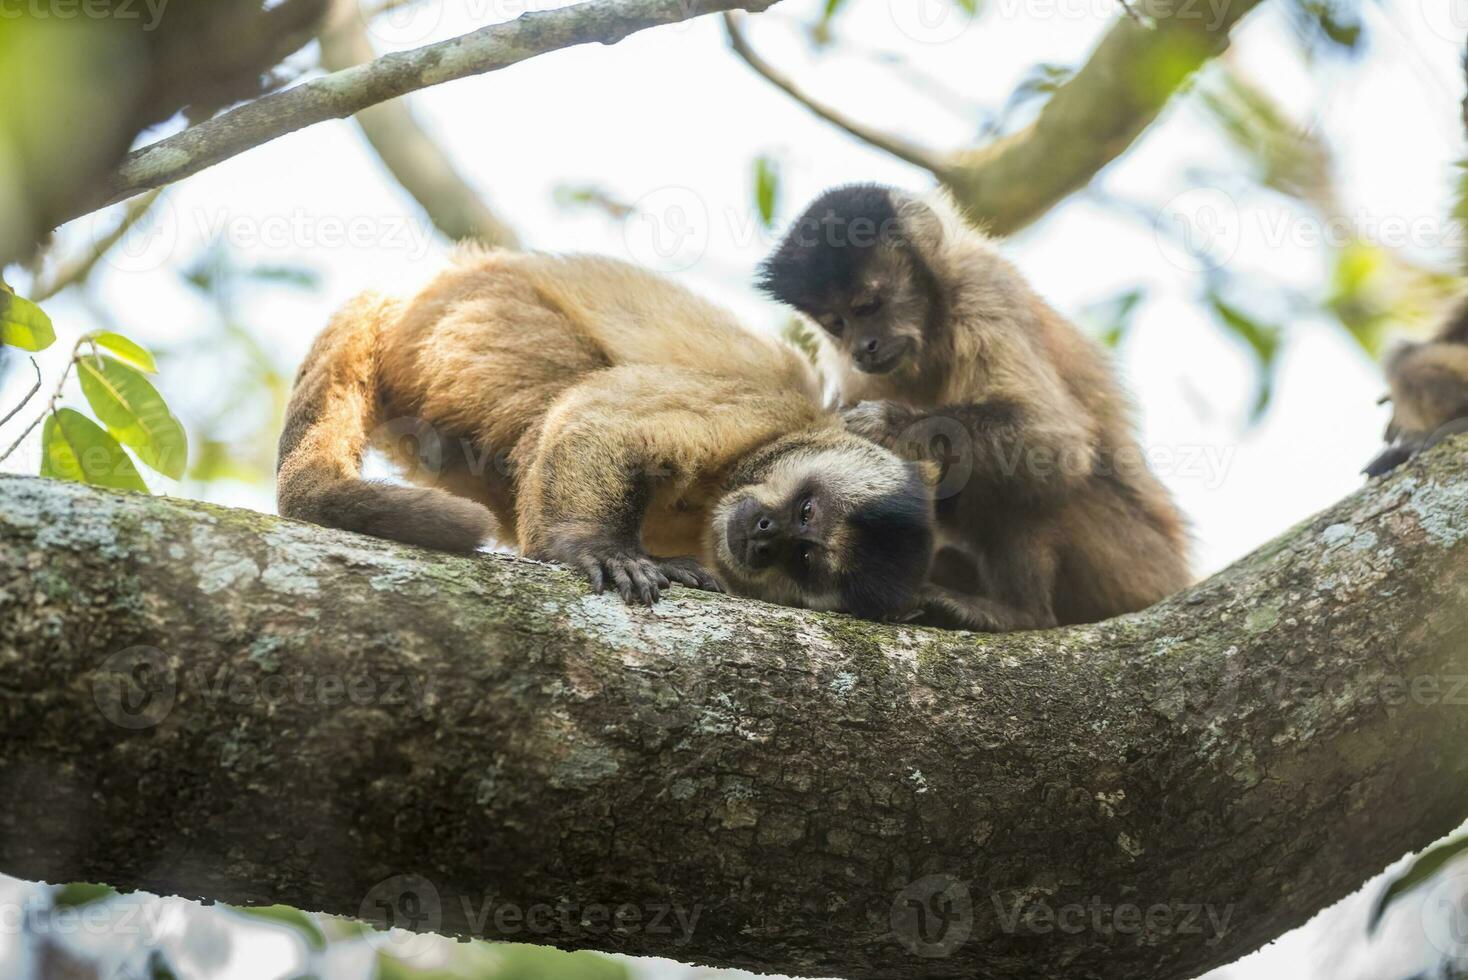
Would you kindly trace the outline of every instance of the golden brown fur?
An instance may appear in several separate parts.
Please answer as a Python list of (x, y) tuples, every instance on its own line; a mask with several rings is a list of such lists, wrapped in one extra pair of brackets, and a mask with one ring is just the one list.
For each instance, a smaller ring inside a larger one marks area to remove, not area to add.
[[(840, 389), (851, 430), (920, 457), (938, 450), (949, 468), (937, 502), (943, 544), (957, 551), (940, 559), (936, 577), (978, 601), (949, 593), (938, 600), (950, 616), (978, 628), (1005, 629), (1096, 621), (1145, 607), (1190, 583), (1186, 527), (1170, 496), (1148, 468), (1134, 434), (1131, 412), (1104, 351), (1045, 303), (985, 237), (969, 229), (945, 199), (918, 200), (881, 187), (861, 185), (832, 191), (817, 201), (763, 268), (764, 288), (816, 319), (844, 355)], [(873, 232), (861, 238), (852, 231), (862, 221)]]
[[(853, 605), (852, 589), (797, 588), (768, 569), (745, 569), (724, 540), (730, 510), (747, 498), (783, 499), (789, 477), (823, 476), (829, 485), (833, 528), (893, 491), (892, 478), (911, 469), (889, 452), (844, 432), (839, 418), (822, 405), (815, 375), (795, 350), (744, 330), (729, 314), (660, 277), (614, 260), (467, 250), (414, 298), (401, 302), (368, 296), (352, 302), (331, 322), (301, 369), (282, 438), (278, 491), (281, 514), (433, 547), (471, 551), (490, 535), (528, 555), (573, 564), (594, 582), (652, 602), (669, 581), (713, 588), (706, 566), (716, 566), (738, 591), (787, 602), (843, 609)], [(363, 450), (374, 440), (388, 450), (417, 488), (363, 482), (358, 476)], [(820, 460), (826, 451), (869, 461), (868, 472), (837, 478)], [(835, 582), (854, 572), (823, 552), (821, 569)]]

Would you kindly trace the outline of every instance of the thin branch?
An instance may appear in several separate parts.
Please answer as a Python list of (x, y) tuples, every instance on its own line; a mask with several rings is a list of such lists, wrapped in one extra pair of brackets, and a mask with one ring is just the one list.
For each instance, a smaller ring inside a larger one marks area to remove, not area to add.
[(568, 7), (524, 13), (509, 22), (492, 25), (450, 40), (384, 56), (263, 97), (131, 153), (92, 197), (72, 207), (64, 221), (191, 175), (262, 144), (319, 122), (350, 116), (378, 103), (438, 84), (499, 70), (548, 52), (588, 43), (613, 44), (636, 32), (730, 9), (764, 10), (779, 0), (589, 0)]
[[(391, 100), (363, 110), (354, 116), (369, 143), (400, 185), (417, 200), (436, 227), (450, 240), (473, 239), (504, 248), (517, 248), (520, 242), (514, 230), (496, 216), (436, 142), (420, 125), (404, 100)], [(322, 66), (331, 71), (340, 71), (372, 61), (375, 55), (357, 0), (336, 0), (332, 13), (320, 35)]]
[(163, 191), (159, 188), (130, 200), (119, 224), (106, 235), (92, 243), (84, 253), (62, 264), (50, 278), (43, 281), (32, 290), (32, 301), (40, 303), (66, 289), (84, 282), (90, 275), (98, 262), (114, 247), (146, 216)]
[(35, 383), (15, 407), (5, 414), (0, 420), (0, 427), (2, 427), (24, 408), (40, 389), (42, 385), (42, 374), (39, 366), (34, 356), (28, 359), (36, 373)]
[(864, 124), (816, 99), (805, 92), (788, 76), (763, 59), (750, 45), (743, 31), (740, 18), (728, 11), (723, 18), (729, 41), (734, 52), (761, 76), (815, 114), (860, 140), (910, 163), (938, 174), (946, 168), (941, 157), (931, 151), (901, 137)]
[[(0, 463), (12, 455), (33, 430), (49, 415), (55, 411), (56, 403), (60, 398), (73, 367), (76, 363), (83, 345), (90, 342), (89, 337), (83, 337), (74, 345), (71, 355), (61, 376), (48, 401), (45, 409), (34, 419), (29, 424), (0, 456)], [(0, 424), (10, 419), (8, 414), (5, 420), (0, 420)]]

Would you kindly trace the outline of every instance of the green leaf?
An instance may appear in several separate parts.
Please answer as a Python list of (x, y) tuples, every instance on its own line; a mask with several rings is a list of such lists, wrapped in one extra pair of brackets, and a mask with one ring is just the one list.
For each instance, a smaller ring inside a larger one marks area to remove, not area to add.
[(76, 362), (83, 392), (96, 415), (117, 440), (135, 451), (142, 462), (163, 475), (177, 479), (185, 472), (187, 460), (187, 440), (181, 423), (172, 415), (163, 399), (149, 381), (138, 371), (110, 357), (81, 356)]
[(310, 949), (318, 952), (325, 949), (327, 942), (325, 935), (314, 916), (291, 907), (277, 904), (277, 905), (254, 907), (231, 907), (237, 912), (245, 916), (288, 927), (301, 935)]
[(110, 352), (123, 362), (150, 374), (157, 374), (157, 367), (154, 358), (146, 349), (118, 333), (107, 331), (90, 334), (86, 339)]
[(778, 164), (768, 156), (759, 156), (755, 162), (755, 188), (756, 204), (761, 222), (768, 229), (774, 226), (779, 186)]
[(61, 908), (79, 907), (110, 898), (117, 894), (117, 890), (108, 885), (95, 883), (73, 883), (56, 887), (53, 893), (52, 903), (54, 907)]
[(955, 0), (958, 6), (963, 10), (971, 17), (976, 16), (978, 9), (978, 0)]
[(147, 492), (147, 488), (131, 460), (113, 437), (87, 417), (71, 409), (61, 408), (48, 417), (43, 428), (41, 475), (111, 488)]
[(1433, 847), (1417, 857), (1404, 873), (1398, 877), (1385, 889), (1374, 907), (1369, 919), (1368, 933), (1374, 932), (1388, 908), (1394, 901), (1425, 883), (1452, 860), (1468, 851), (1468, 836)]
[(1217, 319), (1228, 331), (1241, 339), (1250, 347), (1258, 363), (1258, 377), (1255, 402), (1251, 410), (1250, 422), (1257, 422), (1271, 403), (1282, 333), (1279, 327), (1259, 322), (1243, 310), (1229, 303), (1216, 292), (1208, 295), (1208, 301)]
[(1103, 344), (1110, 348), (1118, 347), (1130, 330), (1133, 314), (1146, 295), (1143, 289), (1135, 288), (1104, 301), (1092, 305), (1081, 311), (1081, 318), (1090, 325)]
[(29, 351), (42, 351), (55, 342), (55, 331), (49, 318), (39, 306), (7, 291), (0, 289), (0, 343)]

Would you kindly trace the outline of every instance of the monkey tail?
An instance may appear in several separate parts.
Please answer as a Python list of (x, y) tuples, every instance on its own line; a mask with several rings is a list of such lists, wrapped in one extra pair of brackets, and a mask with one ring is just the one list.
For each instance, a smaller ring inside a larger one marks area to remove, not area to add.
[(372, 431), (381, 422), (377, 367), (382, 329), (399, 312), (396, 301), (369, 293), (358, 297), (337, 313), (312, 346), (298, 374), (287, 410), (279, 447), (277, 474), (277, 505), (281, 516), (446, 551), (471, 552), (495, 531), (495, 521), (487, 507), (437, 488), (411, 487), (361, 479), (359, 468)]

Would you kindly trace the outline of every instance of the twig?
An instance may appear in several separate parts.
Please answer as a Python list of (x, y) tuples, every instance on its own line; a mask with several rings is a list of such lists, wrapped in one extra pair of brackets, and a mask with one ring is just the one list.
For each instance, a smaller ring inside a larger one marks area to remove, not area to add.
[(84, 336), (77, 341), (65, 368), (43, 411), (24, 429), (16, 439), (0, 456), (0, 464), (12, 454), (27, 437), (46, 417), (53, 413), (57, 402), (60, 398), (71, 371), (78, 359), (82, 346), (90, 342), (89, 338)]
[(36, 373), (36, 380), (34, 384), (18, 404), (0, 419), (0, 428), (8, 423), (35, 395), (40, 389), (42, 385), (42, 374), (35, 357), (29, 357), (30, 362)]
[(761, 76), (815, 114), (860, 140), (885, 151), (899, 158), (937, 174), (946, 170), (946, 165), (940, 157), (933, 152), (905, 139), (859, 122), (807, 94), (789, 77), (764, 60), (750, 45), (742, 30), (740, 19), (730, 12), (725, 12), (723, 20), (731, 46), (737, 55)]
[(509, 22), (491, 25), (457, 38), (382, 56), (368, 63), (332, 73), (255, 100), (128, 154), (115, 172), (91, 195), (62, 216), (65, 221), (144, 191), (182, 179), (247, 150), (319, 122), (346, 117), (384, 101), (442, 83), (502, 69), (548, 52), (588, 43), (613, 44), (636, 32), (734, 8), (761, 12), (779, 0), (588, 0), (568, 7), (526, 12)]
[(86, 280), (102, 257), (120, 242), (147, 214), (162, 193), (160, 188), (139, 196), (128, 202), (124, 215), (118, 225), (106, 235), (92, 243), (85, 253), (60, 266), (52, 277), (33, 288), (31, 298), (33, 302), (41, 302), (68, 288)]

